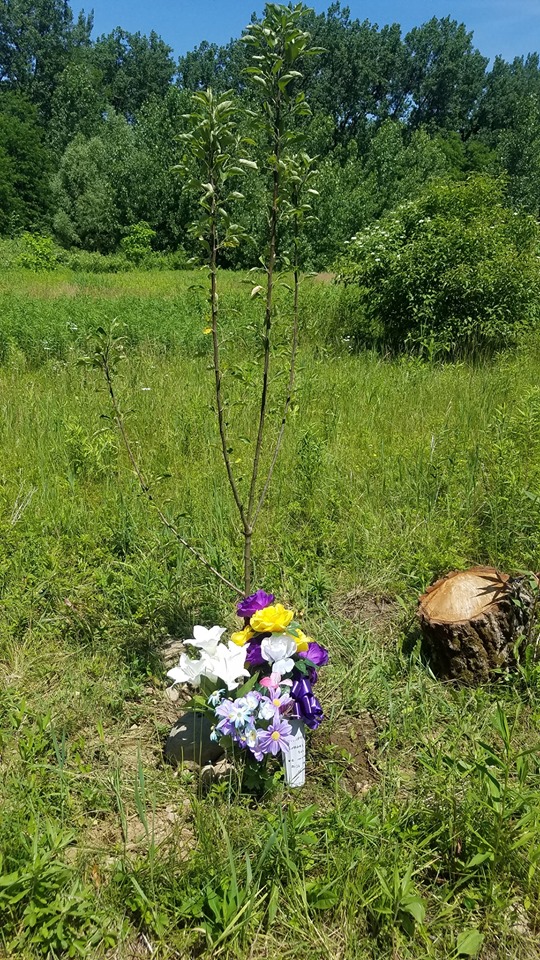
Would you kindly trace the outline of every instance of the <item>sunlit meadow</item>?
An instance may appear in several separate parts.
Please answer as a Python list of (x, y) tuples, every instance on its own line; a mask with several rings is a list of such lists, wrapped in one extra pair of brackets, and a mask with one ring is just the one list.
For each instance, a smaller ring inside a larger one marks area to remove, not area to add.
[[(162, 743), (181, 707), (164, 694), (171, 646), (197, 623), (232, 623), (233, 596), (182, 550), (147, 506), (117, 436), (100, 374), (85, 362), (92, 332), (116, 319), (125, 338), (126, 359), (120, 364), (116, 385), (134, 447), (164, 509), (188, 539), (231, 579), (241, 580), (241, 543), (221, 459), (213, 403), (206, 301), (198, 272), (137, 272), (102, 276), (5, 270), (0, 273), (0, 531), (0, 677), (0, 941), (5, 957), (92, 957), (385, 958), (538, 957), (540, 673), (532, 658), (491, 687), (465, 691), (436, 681), (422, 657), (413, 620), (417, 595), (437, 574), (475, 562), (537, 571), (540, 514), (539, 347), (535, 341), (489, 363), (430, 365), (411, 357), (393, 361), (373, 354), (352, 355), (335, 334), (338, 287), (307, 279), (301, 293), (302, 342), (297, 387), (281, 459), (254, 545), (255, 585), (274, 591), (300, 611), (309, 631), (329, 648), (332, 660), (320, 684), (329, 720), (309, 745), (308, 786), (297, 793), (282, 786), (256, 803), (231, 781), (203, 785), (193, 770), (176, 771), (162, 762)], [(250, 451), (254, 371), (262, 353), (248, 279), (229, 273), (222, 282), (226, 390), (234, 467), (240, 479)], [(272, 362), (273, 409), (279, 412), (285, 387), (286, 353), (278, 338)], [(286, 333), (288, 292), (281, 288), (279, 329)]]

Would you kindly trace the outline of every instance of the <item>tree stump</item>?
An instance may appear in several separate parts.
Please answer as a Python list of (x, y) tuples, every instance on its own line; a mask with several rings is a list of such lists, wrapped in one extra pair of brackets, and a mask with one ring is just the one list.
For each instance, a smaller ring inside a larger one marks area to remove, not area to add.
[(454, 571), (436, 582), (420, 597), (418, 615), (426, 647), (435, 673), (442, 678), (453, 679), (469, 684), (487, 682), (496, 674), (516, 667), (515, 648), (516, 640), (525, 633), (530, 622), (534, 603), (534, 592), (525, 577), (514, 577), (490, 567), (478, 566), (465, 571)]

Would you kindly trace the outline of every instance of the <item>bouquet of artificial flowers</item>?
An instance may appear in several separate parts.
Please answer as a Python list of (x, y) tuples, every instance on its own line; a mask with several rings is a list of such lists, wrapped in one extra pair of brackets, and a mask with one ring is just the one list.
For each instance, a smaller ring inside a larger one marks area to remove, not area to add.
[(285, 762), (286, 780), (293, 785), (303, 784), (304, 726), (316, 729), (323, 719), (322, 707), (312, 691), (317, 679), (317, 670), (328, 662), (328, 653), (323, 647), (304, 634), (294, 619), (294, 612), (274, 603), (275, 597), (260, 590), (237, 605), (237, 613), (244, 621), (243, 629), (233, 632), (229, 640), (224, 640), (225, 628), (194, 626), (194, 637), (185, 643), (198, 649), (199, 657), (194, 659), (185, 653), (181, 655), (179, 665), (166, 674), (176, 683), (188, 683), (201, 688), (202, 697), (197, 700), (198, 709), (202, 707), (212, 720), (212, 739), (231, 743), (246, 751), (246, 757), (261, 763), (266, 757), (282, 755)]

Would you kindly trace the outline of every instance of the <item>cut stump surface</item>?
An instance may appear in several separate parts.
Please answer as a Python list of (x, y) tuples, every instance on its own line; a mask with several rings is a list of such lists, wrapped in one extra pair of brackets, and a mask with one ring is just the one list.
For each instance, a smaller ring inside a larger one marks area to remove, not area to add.
[(453, 571), (435, 583), (420, 597), (418, 615), (427, 650), (435, 672), (442, 678), (455, 679), (465, 683), (479, 683), (488, 681), (497, 673), (515, 666), (515, 642), (524, 634), (529, 623), (534, 602), (533, 592), (525, 578), (511, 576), (492, 567), (478, 566), (465, 571)]

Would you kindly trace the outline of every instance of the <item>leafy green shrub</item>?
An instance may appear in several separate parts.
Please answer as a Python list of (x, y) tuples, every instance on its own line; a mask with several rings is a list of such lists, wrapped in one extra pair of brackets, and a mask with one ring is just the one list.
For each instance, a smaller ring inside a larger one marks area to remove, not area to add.
[(91, 890), (83, 885), (72, 867), (63, 862), (62, 854), (75, 838), (72, 834), (61, 830), (51, 821), (45, 821), (43, 828), (38, 821), (30, 825), (32, 835), (24, 839), (24, 845), (18, 853), (18, 861), (14, 862), (9, 857), (4, 863), (0, 857), (0, 907), (2, 914), (2, 940), (15, 957), (30, 948), (33, 956), (56, 957), (62, 956), (71, 957), (83, 956), (92, 940), (95, 927), (94, 907)]
[(112, 466), (116, 459), (117, 450), (115, 436), (108, 430), (104, 429), (95, 431), (92, 435), (88, 435), (82, 426), (74, 419), (70, 419), (66, 425), (66, 450), (70, 468), (75, 476), (85, 479), (96, 480), (103, 479), (110, 471)]
[(8, 270), (18, 266), (19, 265), (20, 247), (20, 242), (17, 240), (9, 238), (0, 238), (0, 270)]
[(59, 251), (51, 237), (34, 233), (25, 232), (21, 237), (22, 251), (19, 255), (18, 260), (18, 264), (25, 268), (38, 271), (43, 270), (52, 270), (56, 268), (60, 261)]
[(120, 245), (123, 252), (129, 261), (138, 265), (145, 261), (152, 253), (152, 241), (156, 238), (156, 233), (149, 225), (146, 221), (140, 221), (129, 228), (126, 234), (122, 239)]
[(65, 262), (68, 267), (76, 272), (99, 274), (106, 274), (121, 273), (137, 269), (152, 270), (178, 270), (193, 269), (187, 254), (183, 248), (179, 248), (176, 252), (156, 252), (152, 251), (142, 259), (138, 261), (129, 258), (125, 253), (102, 254), (96, 251), (72, 250), (65, 255)]
[(123, 254), (113, 254), (105, 255), (95, 251), (94, 252), (78, 250), (76, 251), (70, 251), (66, 258), (67, 266), (75, 272), (79, 272), (100, 274), (125, 272), (131, 268), (131, 264)]
[(155, 253), (154, 252), (149, 262), (152, 269), (175, 270), (184, 270), (193, 268), (193, 264), (184, 247), (181, 246), (173, 252)]
[(344, 286), (338, 321), (340, 335), (351, 337), (356, 345), (374, 345), (395, 351), (410, 349), (426, 354), (454, 355), (480, 351), (489, 353), (516, 344), (523, 332), (537, 322), (540, 307), (539, 224), (531, 217), (518, 214), (504, 206), (503, 184), (488, 177), (478, 175), (464, 182), (437, 182), (430, 185), (419, 199), (404, 204), (353, 239), (341, 267), (340, 279)]

